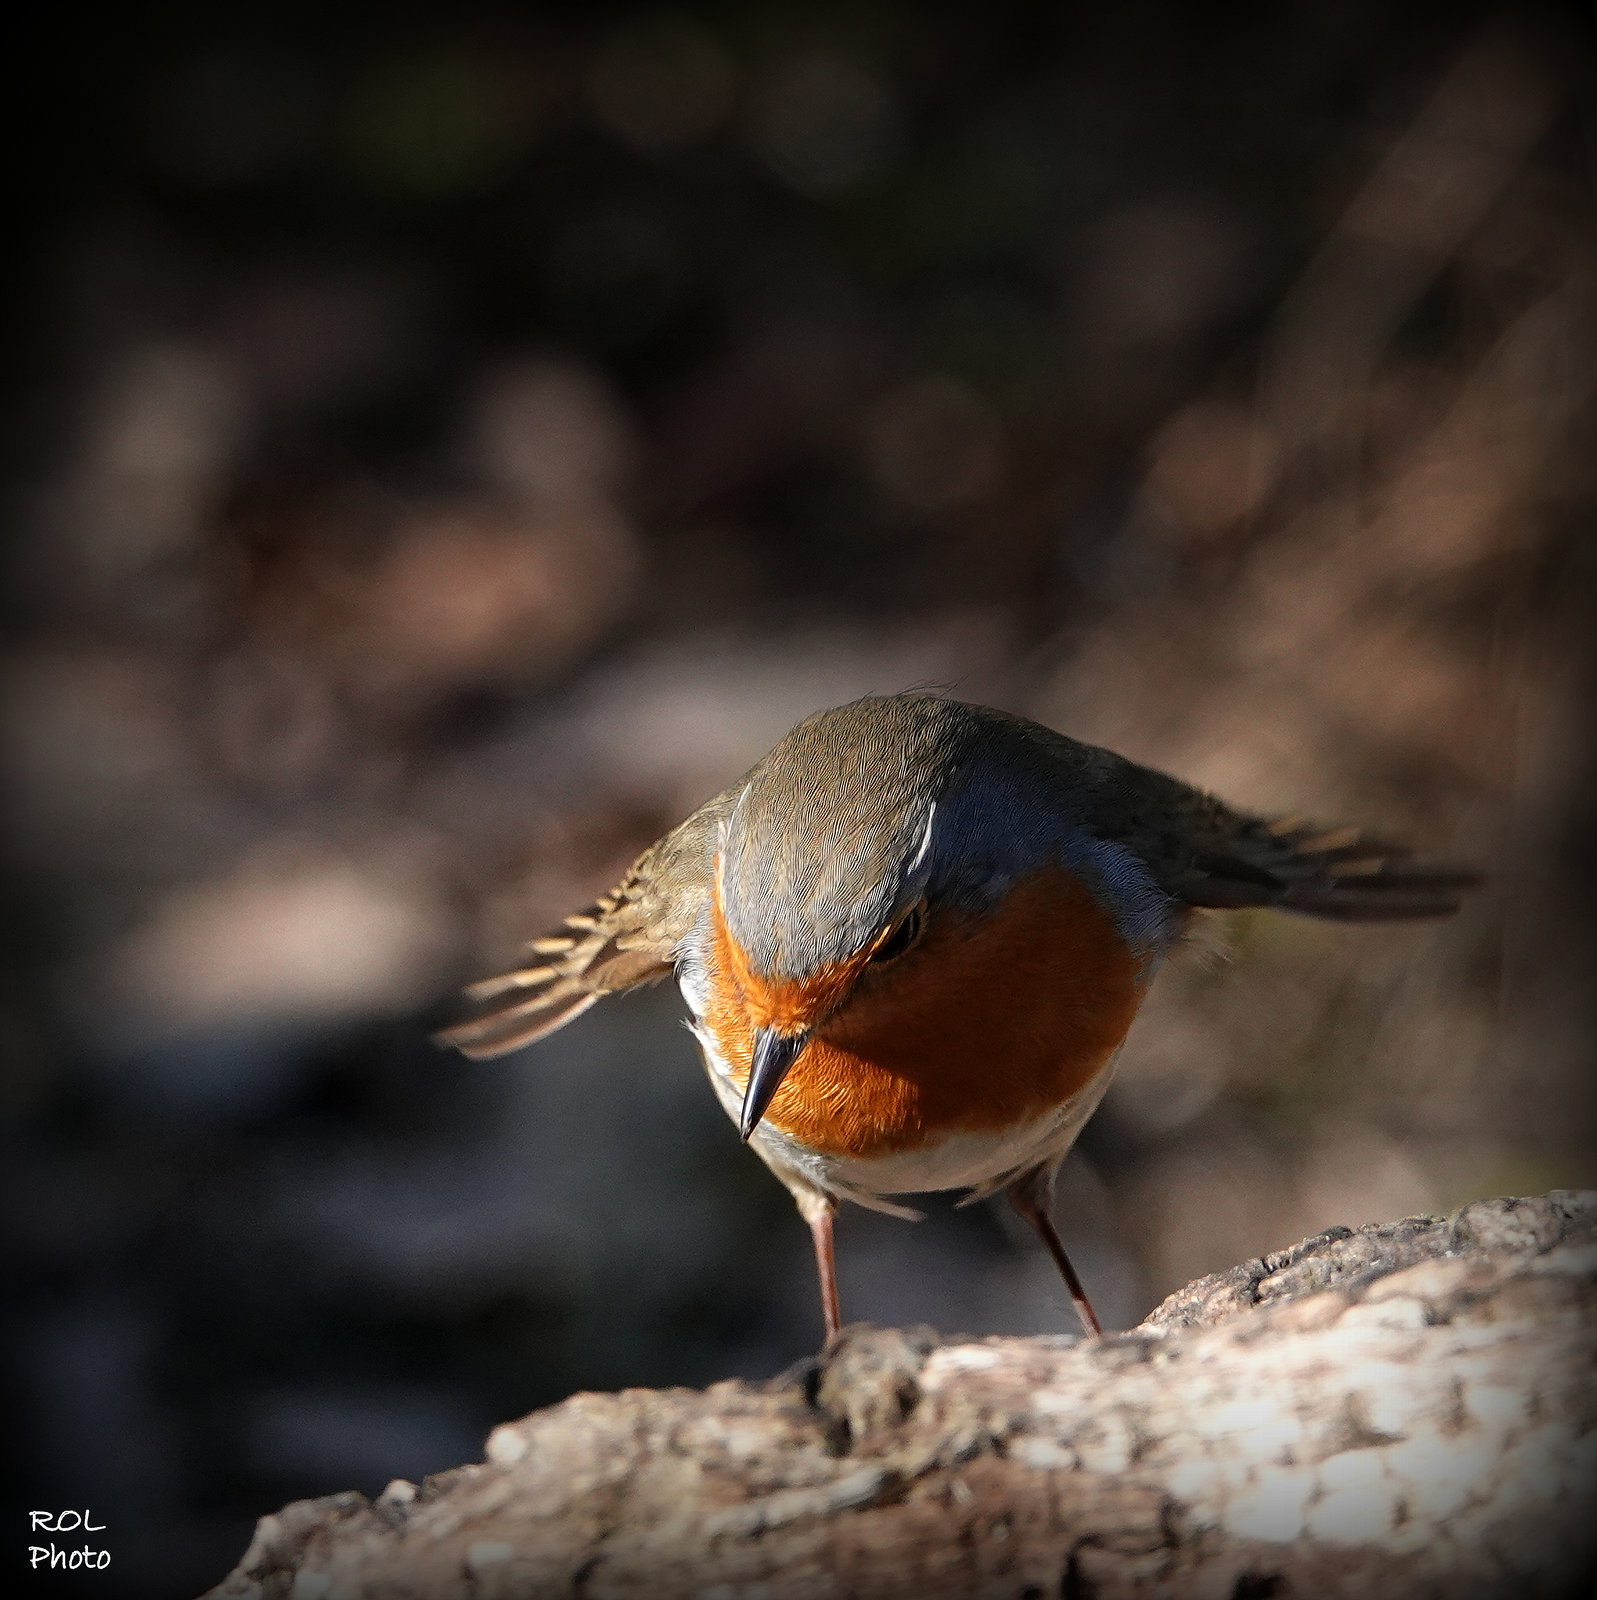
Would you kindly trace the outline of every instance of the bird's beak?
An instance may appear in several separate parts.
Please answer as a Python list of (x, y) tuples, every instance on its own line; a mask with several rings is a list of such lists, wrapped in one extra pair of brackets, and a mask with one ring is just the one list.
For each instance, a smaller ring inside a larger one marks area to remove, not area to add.
[(746, 1142), (755, 1130), (788, 1071), (807, 1041), (807, 1033), (781, 1034), (772, 1029), (762, 1028), (756, 1032), (751, 1068), (744, 1095), (739, 1123), (741, 1138)]

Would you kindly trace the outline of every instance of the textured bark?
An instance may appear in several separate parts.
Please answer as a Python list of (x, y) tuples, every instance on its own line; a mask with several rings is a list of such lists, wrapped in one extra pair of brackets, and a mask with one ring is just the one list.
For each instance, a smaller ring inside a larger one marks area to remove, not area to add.
[(1466, 1597), (1585, 1595), (1597, 1550), (1597, 1195), (1560, 1192), (1536, 1199), (1478, 1201), (1453, 1216), (1331, 1231), (1180, 1291), (1137, 1329), (1090, 1346), (1062, 1337), (943, 1344), (930, 1330), (848, 1329), (825, 1355), (766, 1385), (727, 1381), (709, 1389), (585, 1394), (495, 1430), (486, 1461), (368, 1499), (353, 1493), (293, 1504), (262, 1520), (248, 1552), (209, 1600), (519, 1600), (580, 1594), (590, 1600), (1011, 1597)]

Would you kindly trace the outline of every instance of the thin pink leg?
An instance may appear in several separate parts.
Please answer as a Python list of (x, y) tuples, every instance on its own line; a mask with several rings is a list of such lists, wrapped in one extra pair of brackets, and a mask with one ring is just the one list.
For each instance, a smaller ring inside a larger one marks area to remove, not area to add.
[(1102, 1337), (1102, 1328), (1077, 1274), (1067, 1255), (1046, 1204), (1046, 1194), (1038, 1194), (1038, 1188), (1051, 1189), (1051, 1184), (1041, 1185), (1022, 1179), (1008, 1189), (1009, 1198), (1015, 1210), (1035, 1228), (1062, 1276), (1079, 1318), (1088, 1336), (1095, 1339)]
[(833, 1226), (834, 1208), (830, 1205), (806, 1208), (815, 1255), (827, 1340), (840, 1332), (841, 1321), (836, 1277)]

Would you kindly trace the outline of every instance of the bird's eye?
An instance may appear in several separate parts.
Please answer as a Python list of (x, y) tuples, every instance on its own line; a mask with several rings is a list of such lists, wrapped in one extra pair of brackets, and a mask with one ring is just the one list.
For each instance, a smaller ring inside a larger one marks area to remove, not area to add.
[(923, 932), (925, 920), (925, 902), (916, 902), (872, 951), (869, 958), (872, 963), (889, 962), (908, 951), (918, 940)]

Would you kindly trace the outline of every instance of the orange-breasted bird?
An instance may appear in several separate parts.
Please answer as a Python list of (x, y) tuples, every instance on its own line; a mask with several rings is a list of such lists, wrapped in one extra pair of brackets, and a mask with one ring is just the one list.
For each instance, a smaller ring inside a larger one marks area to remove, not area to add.
[(714, 1090), (741, 1134), (792, 1194), (812, 1233), (828, 1336), (840, 1327), (831, 1220), (841, 1199), (912, 1220), (919, 1215), (888, 1196), (963, 1188), (971, 1201), (1002, 1191), (1042, 1236), (1090, 1335), (1100, 1327), (1050, 1218), (1055, 1172), (1107, 1088), (1117, 1053), (1156, 969), (1200, 908), (1266, 907), (1355, 922), (1448, 916), (1475, 873), (1417, 862), (1356, 832), (1246, 814), (1185, 783), (1017, 716), (926, 694), (862, 699), (803, 721), (749, 772), (645, 852), (613, 891), (527, 948), (533, 961), (471, 988), (480, 1013), (439, 1036), (474, 1058), (498, 1055), (545, 1036), (607, 995), (676, 974)]

